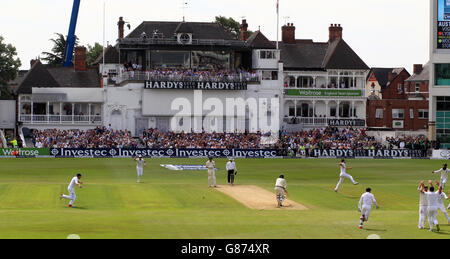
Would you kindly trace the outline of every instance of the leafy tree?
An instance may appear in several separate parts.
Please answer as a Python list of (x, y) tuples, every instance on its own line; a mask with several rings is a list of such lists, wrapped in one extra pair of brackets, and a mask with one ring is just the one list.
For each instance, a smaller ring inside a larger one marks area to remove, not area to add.
[[(215, 22), (221, 25), (227, 29), (232, 33), (234, 34), (236, 38), (240, 38), (241, 30), (241, 24), (237, 21), (235, 20), (231, 17), (227, 18), (223, 16), (216, 16), (215, 18)], [(248, 37), (250, 37), (253, 33), (252, 31), (248, 30)]]
[[(57, 38), (51, 39), (49, 40), (53, 42), (53, 44), (54, 44), (51, 50), (51, 52), (43, 52), (41, 53), (45, 56), (41, 59), (44, 61), (48, 64), (51, 65), (62, 65), (65, 50), (66, 42), (66, 38), (63, 34), (57, 33), (55, 33), (56, 37)], [(76, 38), (75, 45), (76, 47), (78, 44), (78, 38)]]
[(87, 55), (86, 53), (87, 59), (87, 65), (90, 66), (91, 66), (94, 61), (101, 55), (103, 54), (103, 46), (98, 43), (95, 43), (94, 46), (92, 46), (88, 44), (87, 47)]
[(16, 57), (17, 53), (16, 48), (10, 44), (3, 43), (4, 39), (1, 35), (0, 38), (0, 96), (3, 98), (10, 96), (10, 92), (6, 87), (8, 82), (15, 79), (17, 76), (21, 63), (20, 59)]

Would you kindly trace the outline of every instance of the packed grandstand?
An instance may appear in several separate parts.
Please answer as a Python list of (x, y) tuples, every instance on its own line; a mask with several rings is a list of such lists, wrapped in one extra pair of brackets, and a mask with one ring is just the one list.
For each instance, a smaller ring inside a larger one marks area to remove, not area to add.
[[(110, 127), (98, 127), (91, 130), (60, 130), (56, 129), (46, 130), (32, 130), (31, 139), (32, 145), (37, 148), (121, 148), (128, 149), (143, 148), (158, 149), (173, 148), (206, 149), (276, 149), (285, 155), (294, 156), (299, 153), (308, 154), (317, 149), (338, 150), (354, 150), (405, 149), (426, 151), (431, 148), (431, 144), (425, 136), (414, 136), (388, 137), (384, 139), (378, 139), (368, 134), (366, 129), (340, 128), (327, 127), (300, 131), (293, 133), (281, 131), (275, 136), (270, 134), (254, 133), (208, 133), (204, 132), (196, 133), (161, 131), (155, 128), (144, 130), (139, 137), (133, 137), (130, 131), (122, 130), (115, 130)], [(271, 142), (263, 141), (268, 138), (276, 139)]]

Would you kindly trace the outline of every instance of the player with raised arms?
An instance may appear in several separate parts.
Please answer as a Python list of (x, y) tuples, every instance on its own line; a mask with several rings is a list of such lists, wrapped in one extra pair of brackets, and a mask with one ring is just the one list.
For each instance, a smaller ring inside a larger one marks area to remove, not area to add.
[(136, 161), (137, 165), (136, 170), (137, 168), (137, 183), (139, 183), (141, 182), (141, 178), (143, 175), (143, 169), (145, 165), (146, 167), (146, 162), (141, 155), (138, 156), (133, 159)]
[(436, 174), (441, 173), (440, 184), (440, 185), (444, 191), (445, 187), (445, 186), (447, 182), (448, 176), (448, 174), (450, 171), (447, 166), (447, 164), (444, 164), (442, 168), (438, 170), (434, 171), (432, 171), (432, 174)]

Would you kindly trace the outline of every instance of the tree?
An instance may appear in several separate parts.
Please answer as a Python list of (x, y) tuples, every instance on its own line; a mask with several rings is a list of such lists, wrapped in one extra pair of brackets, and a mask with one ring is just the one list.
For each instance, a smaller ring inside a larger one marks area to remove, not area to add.
[(95, 43), (94, 46), (92, 46), (88, 44), (87, 47), (87, 55), (86, 53), (87, 59), (87, 65), (90, 66), (94, 63), (99, 56), (103, 54), (103, 46), (98, 43)]
[[(236, 38), (240, 38), (241, 30), (241, 24), (235, 20), (231, 17), (227, 18), (223, 16), (216, 16), (215, 18), (215, 22), (221, 25), (227, 29), (233, 34), (234, 34)], [(248, 31), (248, 37), (250, 37), (253, 33), (252, 31)]]
[(6, 96), (10, 96), (10, 93), (6, 86), (9, 81), (14, 80), (17, 76), (21, 63), (20, 59), (16, 57), (17, 53), (16, 48), (10, 44), (3, 43), (4, 39), (1, 35), (0, 38), (0, 95), (3, 99)]
[[(57, 37), (49, 40), (53, 42), (53, 44), (54, 44), (51, 50), (51, 52), (43, 52), (41, 53), (45, 56), (41, 59), (44, 60), (47, 64), (52, 65), (62, 65), (66, 44), (66, 38), (63, 34), (59, 33), (54, 33)], [(76, 38), (75, 45), (76, 47), (78, 44), (78, 38)]]

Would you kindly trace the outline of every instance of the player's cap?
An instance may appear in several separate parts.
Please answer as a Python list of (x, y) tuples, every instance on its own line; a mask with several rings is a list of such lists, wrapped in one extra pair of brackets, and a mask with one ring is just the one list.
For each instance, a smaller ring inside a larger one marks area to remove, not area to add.
[(75, 176), (80, 177), (83, 175), (80, 173), (79, 173)]
[(139, 158), (143, 158), (143, 156), (141, 155), (139, 155)]
[(279, 178), (284, 178), (284, 175), (280, 175)]
[(231, 157), (229, 157), (229, 160), (231, 161), (235, 160)]

